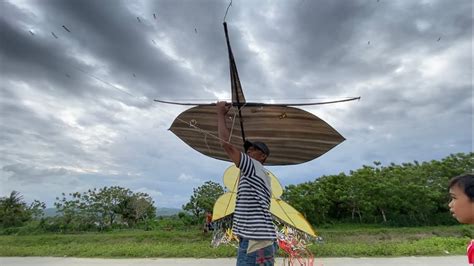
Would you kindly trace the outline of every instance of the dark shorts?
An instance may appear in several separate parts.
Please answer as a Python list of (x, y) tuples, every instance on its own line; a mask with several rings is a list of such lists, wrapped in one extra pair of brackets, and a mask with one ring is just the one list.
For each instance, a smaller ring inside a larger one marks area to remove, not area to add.
[(237, 266), (273, 266), (275, 259), (274, 260), (277, 247), (276, 244), (267, 246), (268, 247), (263, 248), (251, 253), (247, 253), (248, 243), (249, 245), (249, 240), (240, 238), (239, 245), (237, 260)]

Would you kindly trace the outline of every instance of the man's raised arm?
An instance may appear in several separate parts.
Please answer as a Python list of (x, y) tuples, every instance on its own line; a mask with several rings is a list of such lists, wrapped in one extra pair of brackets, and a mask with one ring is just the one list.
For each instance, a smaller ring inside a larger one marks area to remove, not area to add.
[(236, 166), (239, 166), (241, 153), (234, 145), (228, 142), (229, 138), (229, 131), (226, 125), (226, 115), (229, 110), (231, 105), (224, 101), (220, 101), (222, 102), (217, 102), (216, 107), (217, 111), (218, 133), (221, 145), (227, 154), (229, 158), (234, 162)]

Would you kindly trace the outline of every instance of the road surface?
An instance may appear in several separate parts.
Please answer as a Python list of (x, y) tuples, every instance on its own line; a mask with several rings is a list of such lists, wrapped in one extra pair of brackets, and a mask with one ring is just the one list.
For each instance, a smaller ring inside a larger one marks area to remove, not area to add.
[[(235, 265), (235, 259), (231, 258), (209, 259), (178, 258), (134, 259), (112, 259), (51, 257), (0, 257), (0, 266), (133, 266), (182, 266), (228, 266)], [(468, 266), (467, 259), (465, 256), (445, 256), (441, 257), (407, 257), (385, 258), (322, 258), (315, 260), (314, 266), (435, 266)], [(283, 261), (280, 257), (277, 261), (276, 266), (284, 265)]]

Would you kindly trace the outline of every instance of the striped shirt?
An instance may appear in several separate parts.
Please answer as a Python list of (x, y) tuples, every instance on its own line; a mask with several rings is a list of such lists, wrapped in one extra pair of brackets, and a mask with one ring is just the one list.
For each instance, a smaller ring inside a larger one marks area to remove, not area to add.
[(240, 237), (255, 240), (271, 240), (276, 239), (276, 231), (272, 220), (272, 216), (269, 210), (271, 199), (271, 193), (270, 178), (266, 173), (261, 163), (245, 154), (241, 153), (240, 163), (238, 167), (241, 171), (241, 176), (238, 184), (236, 204), (233, 221), (233, 233)]

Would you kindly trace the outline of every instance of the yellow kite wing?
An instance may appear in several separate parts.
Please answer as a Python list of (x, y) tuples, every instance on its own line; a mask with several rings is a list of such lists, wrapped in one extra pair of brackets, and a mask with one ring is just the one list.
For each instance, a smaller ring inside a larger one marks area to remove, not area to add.
[(278, 199), (272, 198), (271, 202), (270, 211), (273, 215), (289, 225), (306, 233), (312, 236), (316, 237), (316, 233), (312, 227), (307, 221), (304, 216), (290, 205), (282, 200)]
[(213, 221), (220, 219), (231, 214), (235, 211), (236, 199), (236, 193), (230, 192), (226, 192), (218, 198), (214, 205), (213, 209), (213, 213), (212, 220)]
[(272, 197), (275, 198), (280, 198), (280, 197), (283, 193), (283, 188), (275, 175), (269, 171), (265, 169), (267, 174), (270, 176), (271, 182)]
[(238, 181), (240, 176), (240, 170), (241, 169), (237, 168), (234, 164), (229, 167), (228, 167), (224, 173), (223, 180), (224, 184), (229, 191), (233, 192), (237, 192)]
[[(224, 183), (224, 184), (228, 190), (232, 192), (236, 192), (237, 191), (238, 179), (240, 175), (240, 169), (238, 168), (234, 165), (233, 165), (229, 167), (228, 167), (224, 173), (223, 179)], [(267, 170), (265, 170), (267, 174), (270, 178), (271, 182), (272, 197), (277, 198), (281, 196), (283, 192), (283, 188), (277, 178), (274, 174)]]
[[(304, 216), (290, 205), (279, 198), (283, 194), (283, 189), (277, 177), (271, 172), (266, 170), (271, 180), (272, 197), (271, 202), (270, 211), (273, 215), (289, 225), (312, 236), (317, 236), (311, 225), (307, 221)], [(215, 221), (231, 214), (235, 211), (236, 197), (236, 193), (238, 184), (238, 180), (240, 176), (240, 169), (233, 165), (226, 169), (223, 178), (225, 186), (230, 191), (220, 196), (214, 205), (213, 216), (212, 220)]]

